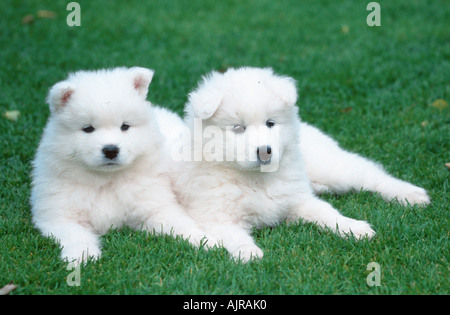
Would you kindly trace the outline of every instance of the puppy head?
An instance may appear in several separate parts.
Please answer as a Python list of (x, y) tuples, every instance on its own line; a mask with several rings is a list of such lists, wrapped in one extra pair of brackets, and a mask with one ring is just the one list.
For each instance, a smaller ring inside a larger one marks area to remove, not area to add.
[(243, 170), (263, 170), (262, 165), (266, 169), (276, 169), (289, 139), (297, 136), (298, 120), (296, 103), (297, 97), (295, 82), (292, 78), (279, 76), (273, 73), (272, 69), (266, 68), (242, 68), (230, 69), (222, 74), (214, 72), (203, 78), (198, 88), (189, 95), (189, 100), (186, 106), (186, 122), (190, 125), (201, 119), (203, 131), (202, 135), (203, 151), (203, 157), (207, 160), (222, 162)]
[(129, 69), (125, 68), (118, 68), (109, 70), (89, 71), (80, 71), (72, 74), (64, 81), (57, 83), (50, 89), (47, 99), (51, 113), (49, 121), (51, 131), (46, 131), (46, 136), (52, 137), (54, 152), (60, 159), (69, 159), (80, 163), (85, 167), (92, 170), (109, 171), (117, 170), (127, 167), (139, 156), (151, 149), (154, 129), (150, 105), (146, 100), (148, 87), (152, 79), (153, 71), (145, 68), (134, 67)]

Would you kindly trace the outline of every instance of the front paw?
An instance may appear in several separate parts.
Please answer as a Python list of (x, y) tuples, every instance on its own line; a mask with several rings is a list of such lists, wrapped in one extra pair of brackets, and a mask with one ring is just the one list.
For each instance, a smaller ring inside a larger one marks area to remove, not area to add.
[(369, 239), (373, 237), (376, 233), (375, 232), (367, 222), (351, 219), (349, 219), (345, 221), (347, 222), (342, 222), (341, 225), (338, 225), (338, 232), (340, 236), (347, 237), (352, 235), (356, 238), (354, 239), (360, 240), (364, 238), (368, 238)]
[(219, 247), (220, 245), (219, 240), (215, 237), (209, 234), (201, 233), (197, 233), (195, 234), (191, 234), (188, 239), (188, 240), (191, 244), (197, 248), (203, 248), (207, 250), (211, 249), (215, 247)]
[(245, 244), (247, 245), (242, 245), (237, 248), (236, 250), (231, 253), (234, 258), (239, 261), (246, 263), (252, 260), (259, 259), (263, 258), (263, 252), (260, 248), (255, 245), (251, 244)]
[(101, 250), (95, 245), (78, 244), (76, 245), (63, 247), (61, 255), (62, 260), (66, 261), (69, 263), (74, 263), (76, 267), (80, 264), (85, 264), (91, 260), (96, 260), (100, 258), (101, 254)]

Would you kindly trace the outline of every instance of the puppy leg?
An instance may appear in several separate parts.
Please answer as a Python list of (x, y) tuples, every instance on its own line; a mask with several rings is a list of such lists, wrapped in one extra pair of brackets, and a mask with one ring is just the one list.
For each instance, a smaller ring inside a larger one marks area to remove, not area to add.
[(74, 262), (75, 264), (86, 263), (90, 259), (98, 259), (101, 254), (99, 237), (89, 229), (79, 224), (72, 222), (63, 220), (63, 221), (56, 220), (52, 222), (39, 222), (37, 225), (44, 235), (49, 236), (53, 236), (59, 243), (62, 248), (61, 257), (64, 260), (68, 262)]
[(363, 190), (380, 193), (383, 198), (388, 201), (396, 198), (402, 205), (413, 204), (429, 204), (430, 200), (425, 190), (409, 183), (398, 179), (391, 176), (383, 170), (382, 166), (370, 160), (358, 155), (344, 150), (332, 139), (316, 128), (302, 122), (301, 129), (301, 135), (300, 146), (307, 173), (315, 192), (320, 194), (326, 192), (344, 193), (350, 191), (358, 191)]
[(208, 224), (207, 230), (213, 234), (219, 241), (227, 251), (231, 254), (234, 259), (239, 260), (245, 263), (253, 259), (258, 259), (263, 257), (263, 251), (256, 245), (254, 240), (250, 234), (247, 230), (235, 224), (229, 223), (223, 224)]
[(341, 214), (328, 203), (312, 195), (304, 195), (300, 198), (301, 202), (291, 213), (289, 219), (291, 222), (300, 218), (307, 222), (311, 222), (323, 227), (330, 229), (343, 237), (352, 234), (358, 239), (366, 237), (371, 238), (375, 233), (367, 222), (361, 221), (346, 217)]

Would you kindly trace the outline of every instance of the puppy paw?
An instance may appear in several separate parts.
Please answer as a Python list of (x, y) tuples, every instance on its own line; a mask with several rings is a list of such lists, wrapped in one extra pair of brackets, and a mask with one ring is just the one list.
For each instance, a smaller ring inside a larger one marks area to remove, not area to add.
[(388, 179), (379, 185), (379, 189), (378, 190), (386, 201), (397, 200), (401, 204), (405, 206), (410, 205), (418, 205), (425, 206), (430, 203), (430, 199), (427, 193), (424, 189), (414, 185), (407, 182), (396, 179)]
[(97, 260), (101, 255), (101, 249), (96, 246), (90, 245), (81, 244), (69, 247), (67, 246), (62, 249), (61, 258), (69, 263), (74, 263), (76, 266), (80, 264), (85, 264), (91, 260)]
[(373, 237), (376, 233), (366, 221), (362, 221), (351, 219), (349, 219), (349, 220), (340, 226), (338, 226), (338, 232), (340, 235), (344, 237), (348, 237), (352, 235), (356, 238), (354, 239), (360, 240), (364, 238), (368, 238), (369, 239)]
[(239, 261), (246, 263), (252, 260), (259, 259), (263, 258), (263, 252), (260, 248), (255, 245), (249, 244), (245, 244), (247, 245), (242, 245), (238, 247), (235, 251), (231, 253), (234, 258)]
[(411, 185), (413, 187), (404, 191), (396, 196), (396, 198), (399, 202), (401, 204), (405, 206), (409, 205), (408, 204), (412, 205), (416, 205), (425, 206), (429, 204), (430, 204), (430, 199), (426, 191), (423, 189), (419, 187)]
[(211, 249), (220, 245), (219, 240), (215, 237), (209, 234), (201, 233), (194, 233), (196, 234), (191, 234), (188, 239), (189, 242), (197, 248), (203, 248), (207, 250)]
[(221, 247), (222, 246), (222, 242), (221, 242), (215, 237), (209, 234), (207, 234), (202, 240), (201, 246), (207, 250), (217, 247)]

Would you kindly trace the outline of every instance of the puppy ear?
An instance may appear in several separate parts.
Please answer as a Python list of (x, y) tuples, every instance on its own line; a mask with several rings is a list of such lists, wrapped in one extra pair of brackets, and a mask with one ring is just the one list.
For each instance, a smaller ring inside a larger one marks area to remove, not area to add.
[(73, 96), (74, 91), (75, 93), (75, 88), (74, 84), (66, 81), (61, 81), (63, 82), (56, 83), (50, 90), (46, 99), (46, 101), (49, 105), (50, 111), (55, 112), (66, 106), (67, 104)]
[(140, 67), (133, 67), (129, 69), (132, 72), (133, 84), (134, 89), (138, 92), (138, 94), (144, 98), (147, 98), (148, 88), (152, 80), (154, 74), (154, 70), (149, 69)]
[(222, 75), (217, 72), (212, 72), (210, 75), (203, 77), (203, 81), (199, 85), (197, 89), (189, 94), (189, 98), (187, 106), (191, 108), (195, 117), (204, 120), (211, 118), (217, 110), (221, 104), (223, 100), (224, 95), (222, 91), (215, 87), (215, 81), (219, 79)]
[(279, 76), (274, 75), (269, 81), (268, 84), (273, 90), (275, 94), (276, 94), (288, 105), (295, 105), (298, 97), (297, 91), (296, 84), (295, 80), (289, 77)]

